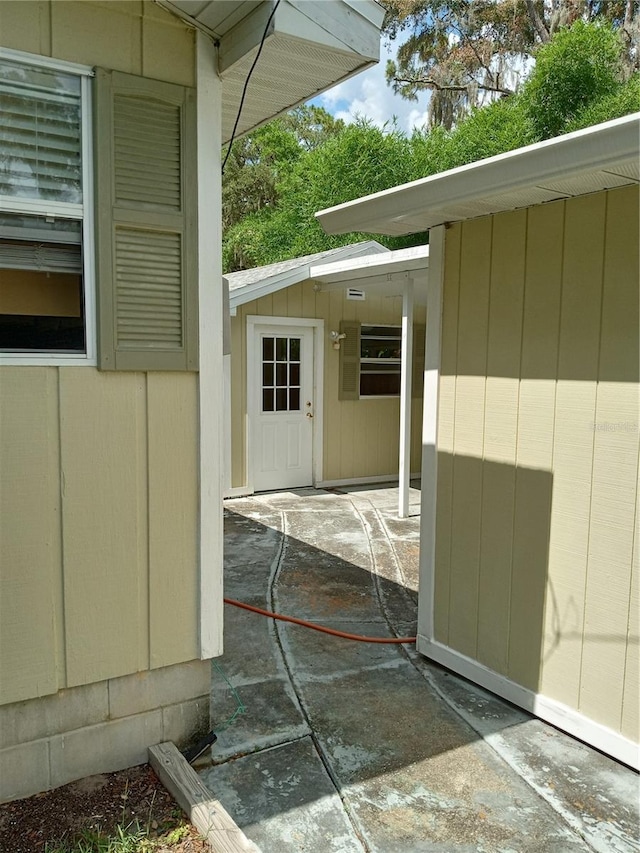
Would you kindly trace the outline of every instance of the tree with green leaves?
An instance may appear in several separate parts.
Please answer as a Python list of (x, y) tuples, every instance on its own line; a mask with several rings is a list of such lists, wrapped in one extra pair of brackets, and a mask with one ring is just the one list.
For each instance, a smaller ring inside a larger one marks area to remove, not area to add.
[(227, 146), (223, 152), (224, 172), (222, 205), (223, 211), (222, 219), (223, 229), (229, 228), (247, 216), (275, 205), (278, 198), (278, 185), (303, 153), (314, 149), (343, 129), (345, 124), (320, 107), (305, 105), (294, 109), (234, 142), (229, 153)]
[(429, 107), (430, 125), (451, 128), (475, 107), (514, 94), (522, 85), (537, 49), (551, 40), (555, 33), (579, 21), (604, 20), (620, 33), (624, 48), (623, 63), (627, 76), (637, 70), (639, 60), (640, 0), (381, 0), (386, 7), (385, 32), (391, 43), (406, 36), (398, 48), (396, 60), (387, 63), (387, 80), (396, 92), (408, 99), (416, 99), (419, 92), (431, 91)]
[(317, 146), (302, 152), (295, 162), (279, 172), (277, 183), (278, 204), (266, 206), (229, 228), (224, 234), (223, 265), (226, 270), (247, 268), (331, 248), (364, 238), (355, 234), (329, 238), (315, 221), (315, 211), (370, 193), (374, 193), (411, 179), (413, 158), (411, 152), (411, 141), (394, 126), (381, 129), (366, 121), (360, 121), (344, 127)]
[[(429, 131), (416, 130), (409, 138), (392, 125), (381, 130), (365, 120), (335, 128), (315, 145), (304, 145), (296, 141), (292, 157), (289, 145), (269, 143), (274, 173), (269, 179), (274, 187), (273, 201), (262, 205), (240, 219), (225, 231), (223, 243), (223, 263), (225, 271), (254, 267), (370, 238), (367, 234), (325, 235), (314, 217), (318, 210), (514, 149), (559, 134), (618, 117), (640, 110), (640, 72), (627, 79), (624, 64), (625, 47), (619, 29), (605, 21), (590, 23), (578, 20), (569, 28), (562, 28), (539, 49), (535, 68), (519, 93), (473, 110), (450, 130), (438, 125)], [(418, 234), (402, 238), (375, 237), (391, 249), (424, 242), (427, 236)], [(279, 140), (283, 127), (278, 123), (276, 136)]]

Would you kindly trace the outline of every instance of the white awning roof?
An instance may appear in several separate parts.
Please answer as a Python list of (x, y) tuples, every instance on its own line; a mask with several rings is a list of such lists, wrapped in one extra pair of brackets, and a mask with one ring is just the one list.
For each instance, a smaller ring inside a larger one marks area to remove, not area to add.
[(380, 33), (385, 11), (375, 0), (281, 0), (269, 22), (276, 0), (156, 0), (166, 9), (209, 35), (219, 43), (219, 67), (223, 93), (222, 126), (223, 142), (228, 141), (232, 132), (246, 79), (266, 29), (267, 34), (259, 60), (248, 87), (237, 132), (242, 134), (380, 61)]
[(342, 289), (351, 286), (385, 296), (404, 296), (406, 280), (412, 279), (425, 284), (414, 291), (416, 304), (426, 304), (426, 276), (428, 268), (429, 248), (427, 244), (415, 247), (392, 251), (385, 254), (371, 255), (323, 263), (311, 264), (310, 277), (319, 282), (324, 290)]
[(400, 235), (425, 231), (437, 225), (528, 206), (640, 182), (640, 112), (629, 116), (509, 152), (406, 184), (318, 212), (316, 216), (327, 234), (336, 234), (354, 231), (392, 235)]
[(311, 278), (310, 271), (312, 264), (335, 260), (345, 261), (357, 259), (364, 255), (368, 259), (381, 253), (386, 257), (392, 253), (376, 241), (370, 240), (291, 259), (285, 261), (227, 274), (224, 279), (228, 286), (230, 294), (229, 301), (231, 311), (235, 313), (237, 307)]

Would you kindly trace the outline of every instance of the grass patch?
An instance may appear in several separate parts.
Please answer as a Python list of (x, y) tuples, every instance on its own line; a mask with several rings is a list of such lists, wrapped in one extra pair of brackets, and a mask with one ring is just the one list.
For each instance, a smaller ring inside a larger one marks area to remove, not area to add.
[(193, 828), (186, 822), (161, 835), (157, 835), (150, 826), (142, 827), (137, 822), (124, 827), (119, 826), (109, 833), (93, 830), (82, 831), (72, 840), (45, 845), (44, 853), (159, 853), (159, 851), (183, 850), (183, 843), (191, 839), (195, 841)]

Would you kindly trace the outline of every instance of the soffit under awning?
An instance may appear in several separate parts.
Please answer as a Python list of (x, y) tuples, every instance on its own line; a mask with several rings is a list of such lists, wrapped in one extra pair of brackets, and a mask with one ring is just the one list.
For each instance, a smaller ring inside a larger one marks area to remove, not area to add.
[(317, 262), (310, 266), (310, 277), (319, 283), (322, 290), (333, 290), (351, 288), (363, 290), (367, 293), (386, 297), (403, 296), (407, 282), (411, 279), (414, 283), (414, 302), (419, 305), (426, 305), (429, 256), (429, 245), (423, 245), (415, 247), (391, 251), (382, 255), (371, 255), (323, 263)]
[(164, 8), (211, 36), (219, 44), (219, 70), (222, 81), (222, 129), (223, 143), (230, 139), (237, 116), (245, 81), (260, 47), (263, 35), (267, 32), (258, 63), (248, 86), (236, 135), (248, 132), (261, 124), (378, 62), (384, 9), (374, 0), (281, 0), (274, 12), (275, 0), (157, 0)]

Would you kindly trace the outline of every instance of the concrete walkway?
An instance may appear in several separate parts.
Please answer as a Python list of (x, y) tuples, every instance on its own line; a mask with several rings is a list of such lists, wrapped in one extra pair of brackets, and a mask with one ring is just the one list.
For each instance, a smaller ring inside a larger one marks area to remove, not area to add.
[[(638, 852), (638, 776), (626, 768), (428, 662), (409, 647), (351, 642), (226, 606), (225, 613), (225, 656), (214, 663), (212, 711), (219, 738), (212, 751), (213, 765), (199, 769), (205, 783), (263, 853), (418, 853), (472, 853), (573, 853), (579, 851)], [(339, 492), (304, 490), (226, 501), (226, 596), (353, 633), (377, 636), (413, 636), (416, 630), (419, 492), (412, 490), (413, 518), (397, 519), (397, 488)]]

